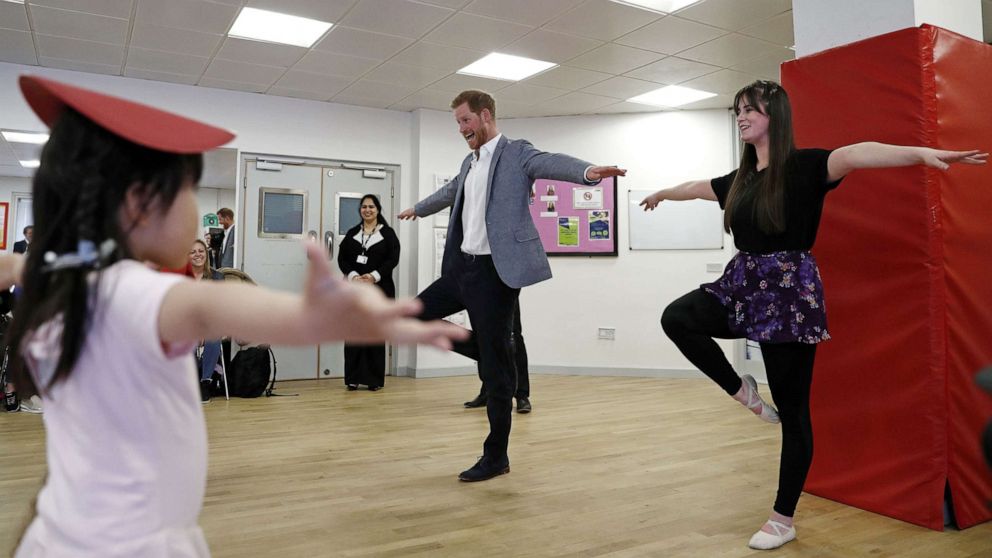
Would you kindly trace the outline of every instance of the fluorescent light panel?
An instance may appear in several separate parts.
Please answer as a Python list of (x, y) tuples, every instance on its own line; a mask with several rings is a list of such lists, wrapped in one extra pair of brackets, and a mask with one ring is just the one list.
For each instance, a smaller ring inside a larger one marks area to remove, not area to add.
[(512, 81), (518, 81), (557, 66), (555, 63), (499, 53), (492, 53), (457, 71), (460, 74)]
[(695, 3), (700, 0), (611, 0), (615, 3), (628, 5), (634, 7), (645, 9), (654, 12), (671, 13)]
[(332, 27), (332, 23), (253, 8), (245, 7), (241, 11), (228, 33), (232, 37), (284, 44), (309, 48)]
[(714, 93), (674, 85), (664, 87), (650, 92), (627, 99), (630, 102), (665, 107), (673, 108), (715, 96), (717, 95)]
[(40, 165), (40, 160), (21, 160), (19, 162), (22, 167), (27, 168), (38, 168)]
[(0, 132), (5, 140), (12, 143), (39, 144), (45, 144), (49, 138), (49, 134), (43, 133), (19, 132), (3, 130), (5, 131)]
[(25, 4), (24, 0), (2, 0), (11, 3)]

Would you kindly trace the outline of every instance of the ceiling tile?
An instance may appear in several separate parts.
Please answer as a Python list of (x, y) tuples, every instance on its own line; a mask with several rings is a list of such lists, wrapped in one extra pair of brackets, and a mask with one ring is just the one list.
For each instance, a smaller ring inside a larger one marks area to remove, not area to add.
[(216, 54), (216, 58), (221, 59), (287, 68), (299, 61), (309, 50), (301, 47), (228, 37), (224, 41), (220, 49)]
[(248, 83), (218, 79), (207, 77), (202, 77), (198, 83), (199, 86), (223, 89), (239, 91), (251, 93), (264, 93), (268, 87), (267, 85), (258, 83)]
[(124, 46), (36, 34), (38, 53), (40, 57), (68, 60), (73, 60), (84, 63), (117, 66), (119, 71), (124, 59)]
[(452, 73), (446, 70), (407, 65), (394, 62), (386, 62), (365, 75), (364, 79), (403, 86), (407, 86), (419, 89)]
[(762, 57), (777, 51), (782, 48), (760, 40), (737, 34), (729, 34), (704, 44), (679, 53), (680, 57), (719, 66), (728, 67), (740, 64), (747, 61)]
[(348, 87), (336, 95), (331, 99), (335, 102), (339, 102), (339, 98), (346, 98), (350, 99), (361, 98), (366, 98), (377, 103), (382, 102), (387, 106), (397, 102), (414, 92), (418, 88), (412, 87), (401, 86), (368, 80), (359, 80)]
[(459, 93), (466, 90), (474, 89), (494, 93), (510, 85), (514, 82), (457, 74), (452, 74), (432, 84), (430, 88), (455, 93)]
[(315, 91), (298, 90), (283, 88), (284, 87), (273, 86), (266, 91), (266, 94), (281, 97), (289, 97), (308, 100), (321, 101), (327, 101), (331, 94)]
[(429, 4), (441, 7), (455, 9), (459, 9), (467, 4), (472, 0), (419, 0), (420, 2), (425, 4)]
[(616, 99), (602, 96), (579, 92), (574, 92), (534, 105), (534, 108), (549, 114), (560, 115), (580, 114), (592, 110), (616, 103)]
[(354, 78), (320, 74), (295, 70), (291, 70), (284, 75), (276, 83), (273, 88), (282, 88), (301, 91), (321, 92), (324, 94), (322, 100), (328, 99), (346, 87), (353, 82)]
[[(530, 104), (534, 104), (559, 97), (570, 92), (570, 91), (558, 88), (547, 87), (523, 82), (517, 82), (499, 91), (498, 98), (499, 103), (506, 101)], [(499, 108), (497, 105), (497, 113)]]
[(757, 76), (727, 69), (723, 69), (711, 74), (685, 82), (679, 85), (709, 92), (720, 94), (734, 94), (740, 89), (756, 80)]
[(325, 74), (338, 75), (348, 77), (358, 77), (381, 63), (380, 60), (316, 51), (311, 51), (291, 69)]
[(290, 15), (309, 18), (331, 23), (337, 23), (352, 6), (356, 4), (357, 0), (246, 0), (245, 5), (249, 7), (277, 12)]
[(746, 73), (752, 74), (759, 77), (776, 81), (780, 81), (780, 67), (782, 63), (795, 58), (795, 52), (790, 49), (783, 48), (779, 51), (741, 64), (730, 68)]
[(583, 53), (603, 45), (602, 41), (584, 38), (543, 29), (537, 29), (507, 46), (501, 48), (500, 52), (552, 62), (561, 63), (571, 59)]
[(30, 0), (32, 7), (32, 12), (34, 6), (43, 6), (118, 18), (129, 19), (131, 12), (133, 0)]
[(451, 110), (450, 104), (454, 96), (449, 92), (427, 88), (417, 91), (389, 107), (399, 110), (413, 110), (417, 108), (427, 108), (446, 112)]
[(612, 77), (611, 74), (599, 72), (567, 66), (560, 66), (523, 81), (527, 83), (573, 90), (580, 89), (585, 87)]
[(4, 2), (0, 0), (0, 28), (25, 31), (30, 31), (30, 26), (28, 22), (26, 9), (24, 5), (12, 3)]
[(31, 15), (34, 31), (41, 34), (123, 45), (126, 41), (129, 25), (128, 20), (88, 14), (52, 8), (31, 6)]
[(39, 57), (39, 64), (44, 67), (63, 69), (84, 72), (111, 75), (120, 75), (120, 66), (103, 64), (74, 60), (44, 57)]
[(425, 40), (440, 44), (451, 45), (467, 48), (488, 51), (496, 50), (503, 46), (508, 44), (528, 33), (533, 28), (511, 22), (462, 13), (458, 13), (439, 26), (426, 36)]
[(539, 26), (581, 3), (581, 0), (475, 0), (462, 10), (463, 12), (507, 20), (526, 25)]
[(128, 77), (158, 81), (177, 83), (189, 85), (195, 85), (199, 79), (199, 74), (193, 75), (185, 75), (142, 69), (143, 68), (125, 67), (124, 75)]
[(375, 59), (386, 60), (404, 48), (413, 43), (413, 39), (406, 38), (341, 26), (335, 26), (314, 48), (318, 50)]
[(226, 34), (240, 9), (234, 6), (218, 4), (199, 0), (181, 0), (153, 1), (145, 0), (138, 3), (135, 24), (153, 25), (218, 34)]
[(793, 21), (793, 13), (791, 10), (738, 31), (742, 34), (761, 39), (779, 45), (789, 47), (795, 45)]
[(200, 75), (208, 63), (208, 58), (138, 48), (133, 47), (128, 50), (126, 66), (125, 70), (132, 68), (175, 74)]
[(462, 68), (484, 56), (487, 52), (476, 50), (465, 49), (458, 47), (439, 45), (421, 41), (393, 57), (390, 62), (442, 69), (452, 72)]
[(38, 62), (33, 41), (30, 32), (5, 29), (0, 29), (0, 61), (19, 64), (33, 65), (37, 65)]
[(225, 36), (221, 35), (147, 25), (137, 25), (133, 27), (130, 46), (170, 52), (208, 57), (212, 56)]
[(454, 13), (452, 10), (405, 0), (361, 0), (340, 22), (347, 26), (399, 36), (413, 38), (419, 38)]
[(274, 84), (285, 72), (285, 68), (267, 66), (227, 60), (213, 59), (204, 74), (204, 78), (252, 84), (263, 84), (268, 86)]
[(332, 99), (331, 102), (340, 104), (372, 108), (385, 109), (394, 103), (387, 100), (370, 98), (368, 97), (356, 95), (339, 95)]
[(627, 99), (662, 87), (659, 83), (618, 76), (582, 89), (582, 92), (620, 99)]
[(668, 16), (617, 39), (615, 42), (625, 45), (666, 54), (673, 54), (698, 45), (726, 34), (724, 30), (672, 16)]
[(605, 41), (611, 41), (621, 36), (629, 33), (663, 16), (658, 14), (629, 6), (615, 3), (608, 0), (592, 0), (568, 12), (544, 26), (545, 28), (574, 35), (593, 38)]
[(660, 54), (616, 44), (610, 43), (580, 56), (569, 61), (569, 65), (591, 70), (609, 73), (622, 73), (627, 72), (635, 68), (649, 64), (664, 57)]
[(631, 71), (624, 74), (627, 76), (665, 84), (676, 84), (717, 71), (719, 67), (675, 57), (668, 57), (661, 60)]
[(792, 9), (792, 0), (705, 0), (677, 12), (679, 17), (692, 20), (730, 30), (737, 30), (754, 24)]
[(655, 112), (663, 112), (673, 110), (660, 107), (624, 101), (615, 104), (591, 110), (586, 114), (615, 114), (632, 113)]

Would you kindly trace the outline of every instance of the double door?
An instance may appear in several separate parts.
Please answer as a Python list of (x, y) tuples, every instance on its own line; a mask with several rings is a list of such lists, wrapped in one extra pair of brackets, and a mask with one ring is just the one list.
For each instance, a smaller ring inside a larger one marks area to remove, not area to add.
[[(361, 196), (374, 193), (381, 201), (383, 216), (392, 224), (394, 220), (393, 193), (398, 166), (301, 160), (288, 161), (247, 154), (242, 156), (243, 183), (241, 220), (243, 229), (241, 233), (243, 270), (259, 284), (271, 288), (298, 293), (302, 291), (308, 263), (301, 239), (308, 237), (319, 239), (336, 277), (342, 275), (335, 259), (344, 233), (361, 220), (358, 211)], [(334, 343), (315, 346), (274, 346), (279, 379), (307, 379), (343, 377), (343, 343)], [(387, 348), (387, 373), (391, 373), (395, 365), (391, 348)]]

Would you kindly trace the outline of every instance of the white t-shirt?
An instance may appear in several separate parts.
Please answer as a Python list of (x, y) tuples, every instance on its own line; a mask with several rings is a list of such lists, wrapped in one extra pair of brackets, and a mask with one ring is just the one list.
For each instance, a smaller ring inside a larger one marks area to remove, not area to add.
[[(207, 466), (207, 439), (191, 345), (163, 348), (158, 331), (158, 315), (166, 292), (184, 278), (179, 275), (156, 272), (130, 259), (114, 264), (101, 274), (97, 308), (82, 351), (71, 374), (44, 394), (48, 476), (37, 500), (37, 513), (15, 557), (210, 556), (197, 521), (205, 490)], [(34, 378), (46, 384), (59, 354), (58, 324), (42, 327), (25, 344), (25, 354)]]

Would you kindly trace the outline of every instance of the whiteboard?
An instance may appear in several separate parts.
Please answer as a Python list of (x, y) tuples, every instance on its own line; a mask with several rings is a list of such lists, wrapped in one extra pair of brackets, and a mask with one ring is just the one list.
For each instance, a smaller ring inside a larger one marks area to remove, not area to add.
[(655, 190), (628, 190), (629, 210), (629, 249), (634, 250), (719, 249), (723, 248), (724, 239), (723, 220), (723, 213), (717, 202), (705, 200), (675, 201), (663, 201), (652, 211), (646, 211), (638, 204)]

